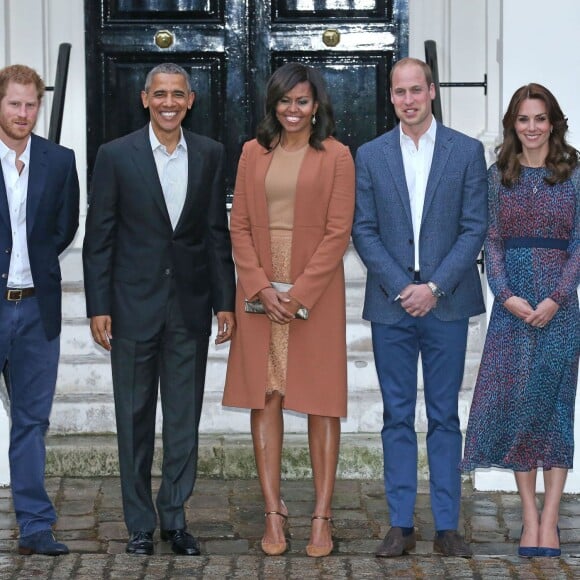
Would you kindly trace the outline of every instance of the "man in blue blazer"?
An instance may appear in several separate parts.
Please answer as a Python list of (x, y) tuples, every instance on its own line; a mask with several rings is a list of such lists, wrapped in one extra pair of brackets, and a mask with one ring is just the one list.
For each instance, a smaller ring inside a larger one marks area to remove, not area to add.
[(382, 393), (384, 409), (382, 435), (386, 495), (390, 513), (391, 527), (375, 555), (383, 557), (399, 556), (413, 548), (416, 542), (413, 518), (417, 487), (417, 440), (414, 426), (417, 389), (417, 362), (421, 353), (428, 424), (427, 445), (430, 474), (430, 496), (436, 531), (433, 551), (450, 556), (471, 557), (470, 547), (458, 532), (461, 487), (459, 466), (462, 442), (458, 413), (458, 395), (463, 377), (469, 317), (485, 311), (476, 259), (484, 240), (487, 222), (487, 188), (485, 159), (481, 143), (436, 122), (430, 111), (435, 89), (429, 67), (420, 60), (405, 58), (395, 64), (391, 73), (391, 99), (400, 122), (396, 128), (359, 148), (356, 159), (356, 206), (353, 233), (354, 244), (368, 270), (363, 317), (371, 322), (375, 363)]
[(68, 548), (55, 540), (52, 529), (57, 517), (44, 485), (45, 457), (44, 437), (49, 425), (49, 417), (55, 390), (60, 347), (61, 315), (61, 277), (59, 256), (72, 241), (78, 227), (79, 201), (79, 188), (74, 155), (72, 151), (32, 134), (37, 118), (45, 86), (35, 71), (23, 65), (13, 65), (0, 70), (0, 317), (0, 368), (7, 364), (11, 422), (9, 459), (12, 497), (20, 532), (19, 551), (23, 555), (34, 554), (56, 555), (68, 553)]

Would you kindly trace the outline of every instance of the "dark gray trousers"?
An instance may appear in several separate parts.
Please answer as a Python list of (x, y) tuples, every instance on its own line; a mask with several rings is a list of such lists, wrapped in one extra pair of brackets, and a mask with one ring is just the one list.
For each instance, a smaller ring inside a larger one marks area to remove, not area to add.
[(126, 524), (130, 533), (138, 531), (154, 531), (157, 519), (152, 496), (151, 475), (154, 447), (157, 398), (160, 391), (163, 420), (163, 456), (161, 485), (155, 501), (161, 529), (180, 529), (186, 527), (184, 504), (192, 493), (196, 476), (198, 449), (198, 430), (202, 407), (209, 337), (194, 335), (184, 326), (177, 300), (172, 299), (168, 305), (166, 321), (160, 332), (150, 340), (141, 342), (114, 336), (114, 319), (111, 357), (123, 506)]

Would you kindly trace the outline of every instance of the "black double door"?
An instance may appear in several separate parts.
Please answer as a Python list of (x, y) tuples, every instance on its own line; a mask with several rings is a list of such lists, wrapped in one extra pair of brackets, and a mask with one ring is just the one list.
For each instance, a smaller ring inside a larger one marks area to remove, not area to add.
[(393, 126), (394, 119), (388, 95), (388, 75), (393, 62), (407, 52), (407, 0), (85, 0), (87, 77), (88, 157), (89, 176), (99, 145), (144, 125), (149, 117), (141, 104), (140, 95), (147, 72), (160, 62), (174, 62), (184, 67), (191, 75), (197, 101), (183, 124), (193, 131), (207, 135), (225, 144), (228, 156), (227, 183), (231, 194), (242, 144), (254, 135), (255, 126), (262, 116), (266, 82), (273, 70), (284, 62), (299, 61), (319, 68), (325, 77), (335, 110), (338, 137), (355, 151), (357, 147)]

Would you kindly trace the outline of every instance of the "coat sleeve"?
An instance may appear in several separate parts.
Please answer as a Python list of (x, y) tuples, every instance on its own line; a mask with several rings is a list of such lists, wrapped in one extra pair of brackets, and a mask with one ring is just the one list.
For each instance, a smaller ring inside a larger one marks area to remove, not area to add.
[(353, 219), (354, 207), (355, 177), (353, 160), (349, 150), (346, 146), (341, 146), (336, 158), (332, 190), (328, 208), (325, 229), (323, 237), (301, 274), (297, 277), (290, 293), (297, 301), (309, 308), (313, 308), (320, 297), (327, 288), (344, 256), (349, 243)]
[(58, 216), (56, 220), (57, 228), (55, 235), (55, 244), (58, 254), (62, 253), (70, 244), (73, 240), (78, 228), (79, 220), (79, 185), (74, 152), (70, 151), (70, 155), (66, 155), (68, 164), (67, 173), (62, 190), (61, 202), (58, 208)]
[(400, 293), (411, 281), (409, 273), (404, 270), (385, 246), (381, 238), (376, 198), (380, 194), (375, 189), (373, 177), (374, 172), (370, 165), (372, 154), (371, 146), (358, 148), (356, 159), (356, 202), (353, 229), (353, 242), (357, 252), (363, 261), (368, 271), (378, 278), (383, 289), (393, 302)]
[(493, 165), (488, 172), (488, 195), (489, 223), (487, 235), (485, 242), (485, 260), (487, 268), (487, 279), (491, 289), (497, 301), (502, 304), (508, 299), (514, 295), (512, 291), (509, 287), (505, 259), (505, 250), (499, 222), (499, 211), (500, 207), (499, 198), (500, 181), (501, 177), (500, 173), (496, 165)]
[(561, 305), (566, 303), (571, 295), (575, 294), (580, 283), (580, 167), (577, 166), (573, 174), (571, 179), (575, 189), (575, 211), (574, 222), (570, 242), (568, 248), (568, 259), (564, 265), (562, 275), (555, 290), (550, 297), (556, 302)]
[(462, 204), (458, 227), (458, 235), (453, 245), (434, 272), (431, 279), (447, 293), (453, 292), (473, 265), (484, 244), (488, 224), (487, 193), (487, 173), (483, 145), (477, 140), (472, 148), (470, 158), (465, 171), (465, 176), (462, 186)]
[(249, 209), (250, 198), (254, 191), (248, 191), (248, 175), (254, 175), (253, 156), (249, 154), (250, 144), (244, 146), (238, 165), (233, 203), (230, 218), (230, 228), (234, 258), (239, 279), (247, 298), (252, 298), (261, 290), (269, 286), (270, 281), (259, 259), (252, 233)]
[(208, 219), (206, 241), (209, 259), (209, 267), (211, 279), (212, 307), (215, 313), (222, 311), (233, 311), (235, 299), (235, 277), (230, 236), (228, 228), (225, 194), (224, 167), (225, 148), (220, 145), (217, 151), (217, 158), (215, 164), (213, 177), (210, 188), (210, 195), (207, 219)]
[(87, 316), (111, 315), (112, 268), (115, 243), (115, 234), (117, 219), (118, 184), (115, 175), (114, 156), (107, 146), (101, 146), (98, 151), (94, 167), (90, 199), (86, 221), (85, 237), (83, 247), (83, 266)]

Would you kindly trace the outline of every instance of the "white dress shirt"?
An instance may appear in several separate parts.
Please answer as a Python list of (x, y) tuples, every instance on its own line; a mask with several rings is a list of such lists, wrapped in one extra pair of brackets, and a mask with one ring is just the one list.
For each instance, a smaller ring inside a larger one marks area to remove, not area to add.
[(436, 134), (436, 122), (434, 117), (428, 130), (420, 138), (417, 148), (411, 137), (407, 136), (400, 128), (400, 143), (407, 186), (409, 194), (414, 236), (414, 244), (415, 270), (419, 271), (420, 267), (419, 256), (419, 240), (426, 188), (433, 156)]
[(164, 196), (173, 229), (175, 229), (182, 211), (186, 196), (188, 180), (188, 163), (187, 146), (182, 130), (179, 142), (173, 153), (169, 153), (164, 145), (159, 142), (150, 124), (149, 127), (149, 137), (156, 165)]
[(5, 185), (10, 216), (12, 240), (12, 249), (7, 284), (8, 288), (26, 288), (33, 287), (33, 280), (30, 265), (27, 242), (26, 212), (31, 140), (30, 137), (24, 151), (18, 159), (25, 165), (19, 174), (16, 164), (16, 152), (6, 146), (4, 142), (0, 140), (0, 156)]

